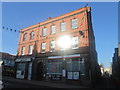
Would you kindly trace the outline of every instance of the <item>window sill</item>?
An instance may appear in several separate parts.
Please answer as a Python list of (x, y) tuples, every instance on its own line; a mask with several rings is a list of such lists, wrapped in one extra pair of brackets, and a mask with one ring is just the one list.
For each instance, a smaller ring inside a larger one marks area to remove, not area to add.
[(45, 52), (40, 52), (43, 53), (47, 53)]
[(74, 47), (76, 48), (71, 48), (74, 49), (78, 49), (78, 47)]
[(73, 30), (74, 29), (78, 29), (78, 27), (74, 28), (70, 28)]

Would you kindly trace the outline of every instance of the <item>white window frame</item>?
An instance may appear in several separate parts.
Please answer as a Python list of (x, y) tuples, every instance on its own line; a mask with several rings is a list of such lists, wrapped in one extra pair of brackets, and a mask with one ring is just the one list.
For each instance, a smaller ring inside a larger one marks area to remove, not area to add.
[(26, 39), (27, 34), (26, 32), (23, 36), (23, 41), (26, 41), (27, 37)]
[(56, 32), (56, 27), (57, 26), (53, 25), (51, 27), (51, 34), (55, 34)]
[(33, 45), (29, 45), (29, 52), (27, 53), (32, 54), (33, 52)]
[(78, 28), (78, 22), (77, 18), (73, 19), (71, 21), (71, 28), (74, 29)]
[[(51, 41), (50, 44), (50, 52), (55, 52), (55, 41)], [(52, 49), (53, 49), (53, 50), (52, 51)]]
[[(78, 49), (78, 38), (77, 36), (73, 37), (72, 38), (72, 49)], [(77, 44), (77, 47), (74, 46), (76, 46)]]
[(46, 43), (42, 43), (41, 46), (41, 52), (44, 53), (46, 49)]
[(25, 46), (22, 47), (21, 55), (25, 55)]
[(62, 22), (61, 24), (60, 22), (60, 30), (61, 32), (66, 31), (66, 22)]
[(47, 30), (47, 28), (43, 28), (42, 31), (42, 36), (46, 36)]
[(30, 34), (30, 40), (33, 39), (34, 39), (34, 34), (33, 30)]

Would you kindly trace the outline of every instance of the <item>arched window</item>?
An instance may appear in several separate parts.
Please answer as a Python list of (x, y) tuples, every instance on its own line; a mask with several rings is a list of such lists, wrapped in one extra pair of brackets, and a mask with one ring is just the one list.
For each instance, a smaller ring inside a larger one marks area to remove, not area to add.
[(34, 39), (34, 32), (31, 32), (30, 35), (30, 39)]
[(27, 34), (26, 32), (23, 36), (23, 40), (24, 42), (27, 38), (26, 39)]

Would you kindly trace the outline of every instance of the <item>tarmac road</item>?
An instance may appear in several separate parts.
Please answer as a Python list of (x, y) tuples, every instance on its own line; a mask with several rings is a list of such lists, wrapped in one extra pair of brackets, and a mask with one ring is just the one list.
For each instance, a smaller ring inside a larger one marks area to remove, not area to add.
[(25, 83), (16, 82), (12, 81), (9, 81), (3, 80), (3, 90), (6, 89), (4, 90), (11, 88), (51, 88), (49, 87), (43, 86), (33, 85)]

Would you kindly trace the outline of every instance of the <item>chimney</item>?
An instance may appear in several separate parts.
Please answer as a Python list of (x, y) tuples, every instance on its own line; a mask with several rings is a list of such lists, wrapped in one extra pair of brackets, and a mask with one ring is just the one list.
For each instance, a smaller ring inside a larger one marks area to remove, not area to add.
[(46, 18), (49, 20), (52, 18), (50, 17)]

